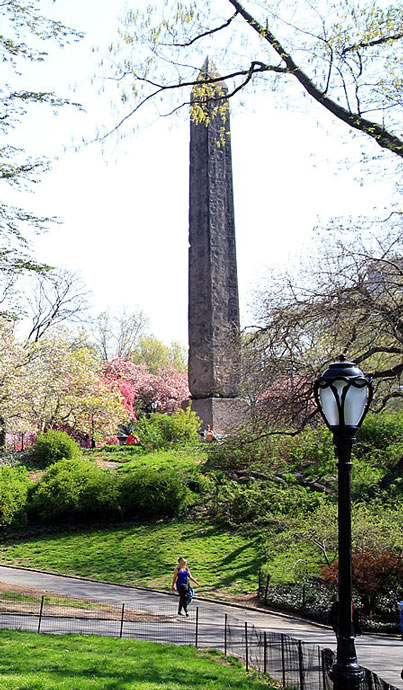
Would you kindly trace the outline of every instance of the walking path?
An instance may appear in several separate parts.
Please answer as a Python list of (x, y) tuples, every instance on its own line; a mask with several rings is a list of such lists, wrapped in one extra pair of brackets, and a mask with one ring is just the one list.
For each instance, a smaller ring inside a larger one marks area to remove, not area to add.
[[(36, 571), (5, 566), (0, 566), (0, 582), (52, 592), (61, 595), (76, 597), (100, 603), (121, 604), (146, 611), (155, 611), (156, 606), (160, 606), (166, 611), (171, 602), (174, 615), (177, 605), (176, 595), (72, 577), (48, 574)], [(196, 598), (195, 603), (199, 608), (200, 614), (206, 622), (222, 626), (225, 613), (244, 621), (250, 622), (258, 628), (273, 632), (283, 633), (306, 642), (333, 649), (336, 645), (334, 633), (329, 627), (306, 621), (297, 617), (243, 607), (239, 609), (228, 604)], [(403, 641), (396, 636), (366, 634), (358, 637), (356, 641), (357, 652), (360, 664), (375, 672), (381, 678), (398, 688), (403, 690), (403, 681), (400, 676), (403, 665)]]

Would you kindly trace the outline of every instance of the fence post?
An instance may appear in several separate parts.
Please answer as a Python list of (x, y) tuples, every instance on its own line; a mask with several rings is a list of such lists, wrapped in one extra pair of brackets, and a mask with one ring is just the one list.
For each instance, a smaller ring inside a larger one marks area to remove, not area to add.
[(121, 612), (120, 631), (120, 633), (119, 637), (122, 638), (123, 634), (124, 615), (125, 608), (125, 604), (123, 602)]
[(324, 650), (320, 648), (319, 649), (319, 667), (321, 672), (322, 678), (323, 690), (326, 690), (326, 672), (324, 654)]
[(227, 621), (228, 615), (226, 612), (224, 622), (224, 654), (226, 657), (227, 653)]
[(302, 642), (300, 639), (298, 642), (298, 648), (299, 668), (300, 690), (304, 690), (305, 689), (304, 678), (303, 657), (303, 653)]
[(42, 616), (43, 612), (45, 595), (42, 595), (41, 600), (39, 616), (37, 632), (39, 633), (40, 632)]
[(249, 663), (248, 644), (248, 630), (247, 623), (245, 620), (245, 654), (246, 658), (245, 662), (246, 672), (250, 671), (249, 670)]
[(264, 632), (264, 649), (263, 668), (263, 673), (266, 674), (267, 672), (267, 634), (265, 630)]
[(285, 687), (285, 681), (286, 683), (285, 674), (285, 648), (284, 635), (285, 634), (281, 633), (281, 648), (282, 668), (282, 679), (283, 687)]
[(196, 614), (195, 633), (195, 647), (199, 646), (198, 645), (198, 625), (199, 611), (199, 607), (196, 607)]
[(365, 679), (368, 690), (374, 690), (373, 673), (370, 671), (366, 669), (365, 670)]

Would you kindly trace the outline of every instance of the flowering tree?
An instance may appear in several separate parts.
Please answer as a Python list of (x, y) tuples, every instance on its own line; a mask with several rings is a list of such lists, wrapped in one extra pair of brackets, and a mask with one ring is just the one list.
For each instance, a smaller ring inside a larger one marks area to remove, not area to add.
[[(135, 364), (131, 361), (117, 358), (110, 362), (106, 362), (103, 367), (103, 373), (106, 379), (118, 385), (122, 393), (125, 388), (129, 391), (131, 386), (135, 396), (135, 405), (136, 409), (150, 412), (154, 410), (171, 414), (180, 407), (181, 402), (189, 397), (189, 392), (186, 373), (178, 371), (174, 366), (164, 366), (156, 374), (152, 374), (146, 364)], [(126, 401), (130, 401), (127, 396)]]
[(75, 348), (66, 338), (59, 336), (51, 339), (44, 338), (28, 347), (30, 357), (24, 370), (23, 383), (24, 390), (20, 401), (23, 405), (24, 413), (20, 418), (20, 423), (30, 430), (43, 431), (50, 428), (63, 428), (80, 437), (88, 437), (93, 445), (114, 433), (119, 425), (130, 417), (127, 402), (118, 388), (113, 388), (99, 373), (99, 359), (88, 347), (79, 346)]

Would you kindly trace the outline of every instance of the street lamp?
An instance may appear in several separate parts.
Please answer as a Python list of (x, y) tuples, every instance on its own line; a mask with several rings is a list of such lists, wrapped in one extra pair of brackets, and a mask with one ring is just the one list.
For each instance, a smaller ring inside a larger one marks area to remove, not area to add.
[(336, 661), (329, 674), (333, 680), (334, 690), (356, 690), (364, 676), (363, 670), (359, 667), (355, 646), (355, 639), (352, 618), (352, 560), (351, 537), (351, 450), (356, 435), (371, 402), (373, 393), (371, 381), (355, 364), (346, 361), (342, 354), (339, 360), (328, 367), (314, 384), (315, 401), (327, 425), (332, 432), (338, 460), (338, 532), (339, 572), (338, 577), (339, 621), (337, 637), (337, 652)]

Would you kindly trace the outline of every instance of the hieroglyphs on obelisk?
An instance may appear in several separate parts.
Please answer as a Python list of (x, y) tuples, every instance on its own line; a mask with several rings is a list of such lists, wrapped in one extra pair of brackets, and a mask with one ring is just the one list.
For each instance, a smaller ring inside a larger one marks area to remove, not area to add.
[[(239, 425), (245, 412), (245, 403), (238, 398), (240, 370), (238, 342), (240, 326), (236, 254), (229, 109), (218, 108), (214, 97), (205, 104), (209, 114), (208, 127), (204, 122), (196, 123), (191, 117), (190, 136), (189, 260), (189, 301), (188, 312), (189, 334), (189, 386), (192, 398), (192, 409), (202, 418), (203, 424), (211, 424), (216, 433), (227, 433)], [(218, 77), (215, 66), (207, 58), (199, 76)], [(218, 81), (215, 93), (220, 97), (228, 92), (225, 84)]]

